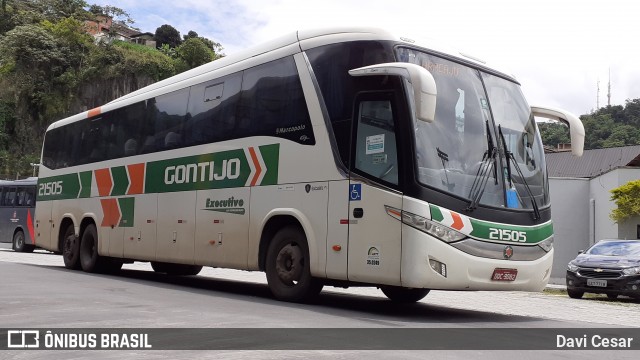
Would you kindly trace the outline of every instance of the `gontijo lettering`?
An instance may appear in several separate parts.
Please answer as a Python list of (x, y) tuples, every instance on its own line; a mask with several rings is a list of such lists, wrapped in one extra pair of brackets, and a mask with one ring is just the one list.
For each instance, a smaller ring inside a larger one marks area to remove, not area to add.
[(169, 166), (165, 168), (164, 177), (164, 183), (167, 185), (175, 184), (191, 183), (209, 181), (218, 181), (228, 179), (232, 180), (237, 179), (240, 175), (241, 163), (239, 158), (222, 160), (222, 165), (217, 173), (214, 161), (183, 165)]

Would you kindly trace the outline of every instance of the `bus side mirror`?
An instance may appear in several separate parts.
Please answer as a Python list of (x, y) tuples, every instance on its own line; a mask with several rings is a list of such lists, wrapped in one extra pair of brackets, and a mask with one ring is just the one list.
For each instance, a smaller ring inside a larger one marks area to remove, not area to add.
[(412, 86), (417, 119), (426, 122), (434, 122), (435, 116), (437, 90), (435, 81), (432, 75), (429, 71), (422, 67), (411, 63), (396, 62), (394, 63), (383, 63), (349, 70), (350, 76), (380, 76), (391, 75), (400, 76), (409, 81)]
[(541, 117), (565, 123), (569, 126), (571, 141), (571, 145), (572, 155), (581, 156), (583, 152), (585, 132), (583, 124), (579, 118), (565, 110), (543, 107), (531, 106), (531, 109), (534, 116)]

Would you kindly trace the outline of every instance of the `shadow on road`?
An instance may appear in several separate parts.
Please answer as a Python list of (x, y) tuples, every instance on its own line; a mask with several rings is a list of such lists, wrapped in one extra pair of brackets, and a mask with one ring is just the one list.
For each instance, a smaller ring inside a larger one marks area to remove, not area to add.
[[(428, 304), (429, 295), (421, 302), (413, 304), (396, 304), (384, 298), (357, 294), (345, 294), (332, 292), (329, 286), (312, 302), (305, 304), (285, 303), (274, 299), (266, 284), (261, 284), (200, 276), (173, 276), (142, 270), (124, 269), (115, 274), (92, 274), (70, 270), (57, 266), (22, 264), (66, 273), (75, 276), (85, 276), (109, 279), (109, 281), (120, 281), (194, 293), (200, 296), (221, 297), (234, 300), (293, 308), (297, 308), (335, 316), (354, 317), (354, 312), (359, 321), (369, 322), (373, 325), (386, 326), (398, 321), (412, 323), (416, 326), (438, 323), (458, 324), (484, 322), (490, 324), (519, 323), (540, 321), (549, 321), (538, 318), (513, 315), (502, 315), (494, 313), (455, 308), (455, 303), (451, 307)], [(500, 295), (496, 293), (496, 309), (501, 304)], [(459, 297), (465, 297), (464, 292), (460, 292)]]

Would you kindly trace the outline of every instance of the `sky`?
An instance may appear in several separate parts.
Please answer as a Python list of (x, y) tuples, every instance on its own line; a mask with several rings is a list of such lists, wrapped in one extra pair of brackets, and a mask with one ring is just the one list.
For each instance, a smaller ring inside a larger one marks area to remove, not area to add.
[(517, 78), (530, 105), (546, 106), (565, 109), (577, 115), (587, 114), (597, 109), (599, 84), (599, 107), (607, 106), (607, 85), (611, 81), (611, 105), (624, 105), (626, 100), (640, 98), (640, 47), (636, 41), (640, 32), (640, 1), (634, 0), (513, 0), (507, 1), (435, 0), (178, 0), (87, 0), (89, 4), (110, 5), (122, 8), (130, 14), (141, 31), (154, 33), (159, 26), (169, 23), (183, 35), (192, 30), (221, 44), (227, 56), (246, 48), (299, 30), (337, 26), (366, 26), (386, 28), (411, 39), (430, 38), (495, 65)]

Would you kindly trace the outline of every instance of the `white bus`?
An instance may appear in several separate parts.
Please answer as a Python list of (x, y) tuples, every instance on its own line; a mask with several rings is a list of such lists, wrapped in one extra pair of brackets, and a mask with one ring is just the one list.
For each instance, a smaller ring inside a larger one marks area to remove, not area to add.
[(63, 253), (65, 267), (92, 272), (119, 269), (123, 262), (148, 261), (155, 271), (177, 275), (195, 275), (205, 266), (265, 272), (273, 296), (284, 301), (305, 301), (317, 294), (323, 286), (376, 285), (393, 301), (410, 302), (423, 298), (430, 290), (541, 290), (549, 279), (553, 255), (553, 233), (550, 213), (548, 183), (543, 148), (534, 115), (568, 122), (575, 154), (581, 154), (584, 134), (580, 121), (565, 111), (527, 105), (516, 79), (463, 54), (433, 47), (379, 29), (340, 29), (297, 32), (244, 52), (215, 61), (144, 88), (95, 109), (55, 122), (46, 131), (42, 155), (35, 220), (38, 246)]

